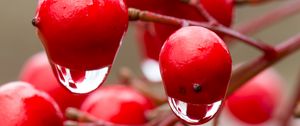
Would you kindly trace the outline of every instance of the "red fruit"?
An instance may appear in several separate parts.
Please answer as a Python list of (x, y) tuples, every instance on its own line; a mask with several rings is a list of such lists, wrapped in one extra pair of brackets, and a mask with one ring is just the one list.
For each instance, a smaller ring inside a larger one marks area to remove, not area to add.
[(146, 123), (147, 120), (145, 116), (145, 112), (153, 108), (153, 105), (151, 101), (133, 89), (124, 86), (118, 85), (114, 85), (116, 86), (112, 86), (104, 87), (96, 91), (89, 96), (83, 104), (81, 110), (90, 114), (94, 116), (99, 119), (100, 119), (114, 123), (121, 124), (135, 125), (142, 124)]
[(41, 52), (32, 56), (26, 63), (23, 67), (23, 68), (20, 74), (20, 80), (23, 81), (27, 82), (31, 84), (36, 88), (43, 91), (47, 92), (51, 97), (53, 97), (58, 104), (61, 110), (64, 111), (68, 107), (72, 107), (79, 108), (84, 100), (87, 96), (88, 95), (80, 95), (74, 94), (69, 91), (60, 84), (56, 79), (53, 73), (50, 65), (48, 61), (46, 53), (42, 52)]
[(237, 118), (244, 122), (251, 124), (257, 124), (262, 123), (272, 118), (274, 111), (277, 109), (282, 97), (282, 84), (283, 84), (281, 79), (277, 72), (271, 69), (269, 69), (259, 74), (255, 77), (249, 81), (242, 87), (231, 95), (227, 101), (227, 104), (228, 108), (233, 115)]
[(126, 30), (127, 30), (128, 20), (127, 8), (123, 0), (47, 0), (41, 0), (38, 6), (36, 16), (33, 22), (38, 29), (38, 32), (51, 63), (57, 64), (70, 69), (81, 70), (93, 70), (103, 68), (111, 65), (118, 49), (122, 38)]
[(231, 73), (231, 67), (232, 63), (230, 54), (226, 46), (222, 40), (213, 32), (203, 27), (192, 26), (182, 28), (177, 31), (168, 38), (163, 47), (160, 54), (160, 67), (162, 76), (164, 83), (165, 89), (168, 95), (173, 98), (190, 103), (197, 104), (209, 104), (223, 99), (226, 92)]
[[(202, 5), (207, 11), (210, 14), (218, 21), (222, 24), (226, 26), (230, 26), (232, 22), (233, 17), (233, 13), (234, 1), (232, 0), (199, 0), (199, 4), (203, 4)], [(166, 15), (172, 16), (185, 19), (199, 21), (206, 21), (205, 19), (199, 12), (196, 8), (190, 5), (180, 2), (180, 0), (166, 0), (165, 5), (164, 7), (160, 8), (160, 13)], [(171, 25), (160, 24), (156, 23), (155, 26), (155, 30), (158, 36), (161, 40), (161, 41), (165, 41), (170, 35), (180, 28), (180, 27), (171, 26)]]
[(27, 83), (23, 82), (11, 82), (0, 87), (0, 117), (0, 121), (2, 126), (63, 126), (62, 114), (54, 100), (49, 96), (45, 93), (37, 90)]
[(167, 95), (169, 96), (169, 103), (174, 113), (179, 117), (188, 123), (193, 124), (201, 124), (206, 122), (213, 118), (221, 104), (226, 92), (231, 73), (231, 67), (232, 63), (230, 54), (224, 42), (213, 32), (202, 27), (193, 26), (181, 28), (170, 36), (165, 43), (161, 51), (159, 59), (161, 73)]

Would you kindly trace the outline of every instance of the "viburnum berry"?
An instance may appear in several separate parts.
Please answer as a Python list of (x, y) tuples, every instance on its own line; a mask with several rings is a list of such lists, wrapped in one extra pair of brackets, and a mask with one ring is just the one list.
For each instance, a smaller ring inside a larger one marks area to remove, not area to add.
[(63, 119), (62, 114), (54, 100), (49, 96), (45, 93), (37, 90), (27, 83), (23, 82), (12, 82), (4, 85), (0, 87), (0, 100), (1, 98), (0, 107), (0, 122), (2, 126), (63, 126)]
[(149, 99), (133, 89), (125, 86), (119, 85), (115, 85), (111, 86), (107, 86), (97, 90), (90, 95), (83, 104), (81, 108), (82, 111), (86, 112), (99, 119), (103, 120), (117, 124), (123, 124), (134, 125), (143, 124), (147, 122), (147, 120), (145, 114), (146, 112), (154, 107), (154, 105)]
[(171, 35), (165, 42), (160, 54), (159, 60), (160, 68), (165, 89), (168, 96), (170, 105), (175, 114), (187, 122), (193, 124), (199, 124), (204, 123), (211, 119), (215, 114), (220, 106), (226, 92), (231, 74), (232, 63), (230, 54), (223, 40), (213, 32), (203, 27), (191, 26), (189, 27), (183, 27)]
[(84, 99), (88, 96), (84, 94), (80, 95), (72, 93), (66, 89), (58, 82), (53, 73), (45, 52), (39, 52), (31, 57), (24, 65), (21, 72), (20, 73), (20, 80), (23, 81), (27, 82), (31, 84), (36, 88), (43, 91), (47, 92), (51, 97), (55, 99), (59, 106), (62, 111), (65, 111), (67, 107), (71, 107), (80, 108), (81, 105), (84, 100)]
[[(161, 75), (157, 73), (158, 69), (158, 59), (161, 47), (167, 38), (173, 33), (181, 27), (179, 27), (157, 23), (144, 23), (145, 25), (137, 24), (137, 33), (138, 41), (140, 41), (141, 46), (143, 55), (142, 56), (142, 60), (141, 64), (142, 70), (146, 78), (151, 81), (156, 82), (161, 81)], [(162, 14), (176, 17), (186, 19), (198, 21), (202, 22), (206, 21), (203, 15), (196, 8), (191, 5), (184, 3), (179, 0), (127, 0), (128, 6), (150, 11)], [(198, 2), (202, 5), (204, 9), (206, 9), (208, 13), (220, 23), (226, 26), (230, 26), (232, 22), (233, 18), (234, 3), (233, 0), (199, 0)], [(219, 35), (223, 36), (222, 34), (218, 33)]]
[(115, 58), (115, 56), (119, 48), (122, 38), (128, 27), (128, 16), (127, 8), (123, 0), (79, 0), (75, 1), (69, 0), (40, 0), (37, 8), (36, 15), (33, 21), (33, 25), (37, 27), (39, 36), (43, 44), (49, 58), (51, 64), (54, 69), (55, 74), (59, 81), (71, 91), (77, 93), (86, 93), (96, 89), (105, 79)]
[(259, 124), (267, 121), (272, 118), (275, 111), (278, 107), (280, 102), (283, 95), (282, 88), (283, 83), (281, 78), (276, 71), (272, 69), (268, 69), (257, 75), (253, 79), (249, 80), (246, 84), (231, 95), (227, 101), (226, 105), (230, 112), (237, 118), (243, 122), (250, 124)]

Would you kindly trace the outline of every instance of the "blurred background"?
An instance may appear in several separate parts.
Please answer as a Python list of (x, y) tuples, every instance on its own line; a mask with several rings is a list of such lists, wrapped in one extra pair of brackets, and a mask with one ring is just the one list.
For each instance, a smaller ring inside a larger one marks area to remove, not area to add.
[[(19, 73), (24, 62), (32, 55), (43, 50), (42, 45), (35, 32), (35, 28), (31, 25), (31, 21), (34, 15), (37, 2), (37, 0), (1, 0), (0, 3), (0, 73), (0, 85), (10, 81), (18, 80)], [(141, 57), (136, 40), (135, 35), (134, 37), (135, 31), (134, 26), (130, 23), (128, 32), (123, 42), (123, 44), (115, 62), (112, 70), (106, 83), (110, 83), (114, 82), (117, 73), (120, 68), (124, 66), (128, 67), (141, 76), (140, 61)], [(294, 35), (300, 32), (300, 12), (267, 28), (256, 34), (253, 36), (274, 45), (281, 42)], [(283, 77), (286, 83), (286, 88), (284, 86), (286, 98), (290, 97), (293, 92), (291, 90), (297, 79), (298, 73), (300, 73), (300, 51), (297, 52), (275, 65), (275, 67)], [(277, 8), (284, 2), (274, 2), (256, 6), (248, 5), (246, 6), (236, 7), (235, 16), (235, 24), (240, 24), (258, 16), (271, 9)], [(236, 43), (231, 50), (234, 63), (237, 63), (258, 57), (261, 53), (255, 49), (242, 43)]]

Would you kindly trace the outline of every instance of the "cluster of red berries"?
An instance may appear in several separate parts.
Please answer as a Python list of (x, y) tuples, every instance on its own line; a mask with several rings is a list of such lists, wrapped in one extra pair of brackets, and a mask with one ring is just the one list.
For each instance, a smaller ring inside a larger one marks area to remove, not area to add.
[[(65, 0), (39, 0), (36, 15), (32, 22), (36, 29), (47, 53), (40, 53), (34, 56), (25, 66), (21, 74), (21, 80), (30, 83), (16, 82), (0, 87), (0, 107), (4, 108), (0, 113), (1, 117), (0, 122), (6, 126), (38, 126), (45, 125), (58, 126), (63, 125), (63, 117), (61, 111), (65, 111), (67, 107), (76, 107), (100, 119), (119, 124), (143, 124), (147, 122), (145, 115), (146, 111), (154, 108), (154, 104), (147, 98), (133, 89), (123, 86), (108, 86), (96, 90), (98, 86), (102, 84), (109, 72), (128, 26), (129, 21), (127, 7), (133, 7), (166, 15), (197, 21), (207, 21), (196, 7), (184, 3), (179, 0), (126, 0), (85, 0), (75, 1)], [(155, 23), (138, 23), (138, 37), (141, 42), (145, 58), (149, 58), (159, 62), (160, 71), (169, 104), (176, 115), (187, 123), (192, 124), (202, 124), (212, 119), (223, 103), (230, 78), (232, 69), (232, 63), (230, 54), (226, 45), (222, 39), (223, 34), (215, 33), (205, 28), (196, 26), (178, 27)], [(272, 94), (271, 90), (264, 87), (262, 83), (271, 84), (271, 88), (277, 82), (258, 80), (250, 83), (256, 83), (251, 87), (243, 87), (241, 93), (237, 92), (228, 100), (228, 106), (232, 113), (242, 120), (251, 123), (259, 123), (271, 118), (272, 113), (276, 106), (278, 94)], [(204, 8), (221, 25), (230, 26), (233, 19), (233, 0), (199, 0), (198, 4)], [(253, 95), (258, 89), (265, 95), (263, 100), (258, 99), (261, 95)], [(97, 91), (89, 95), (72, 93), (85, 93), (95, 90)], [(249, 111), (241, 111), (244, 106), (249, 106)], [(245, 115), (250, 112), (251, 117)], [(62, 83), (66, 88), (60, 87)], [(260, 113), (260, 116), (252, 116)]]
[[(99, 119), (119, 124), (130, 124), (135, 125), (147, 123), (145, 112), (155, 107), (151, 100), (134, 89), (126, 86), (118, 85), (107, 86), (99, 89), (91, 94), (74, 94), (63, 88), (56, 79), (49, 64), (46, 53), (42, 52), (31, 57), (24, 66), (19, 77), (21, 81), (8, 83), (0, 87), (0, 98), (1, 100), (0, 105), (1, 109), (0, 114), (2, 118), (0, 119), (1, 125), (8, 126), (62, 126), (66, 118), (63, 116), (63, 112), (69, 107), (77, 108), (94, 116)], [(130, 114), (130, 116), (126, 115)]]

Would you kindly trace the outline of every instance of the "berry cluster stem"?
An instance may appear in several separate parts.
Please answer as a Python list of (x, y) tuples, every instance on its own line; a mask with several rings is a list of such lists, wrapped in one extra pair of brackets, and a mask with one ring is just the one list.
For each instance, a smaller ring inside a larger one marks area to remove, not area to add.
[(235, 4), (238, 5), (242, 5), (255, 4), (259, 4), (268, 2), (277, 1), (283, 1), (281, 0), (234, 0)]
[(202, 3), (201, 5), (199, 0), (180, 0), (183, 2), (189, 4), (193, 6), (197, 9), (201, 16), (202, 14), (203, 18), (204, 16), (206, 20), (213, 25), (223, 25), (221, 24), (211, 15), (209, 13), (203, 6)]
[(290, 54), (300, 49), (300, 34), (299, 34), (295, 36), (278, 45), (275, 47), (276, 51), (276, 55), (272, 58), (267, 57), (269, 56), (264, 55), (246, 63), (235, 69), (232, 75), (229, 88), (227, 94), (227, 96), (229, 96), (240, 87), (247, 81), (263, 70), (277, 62), (284, 58)]
[(228, 36), (242, 41), (243, 42), (265, 52), (266, 54), (270, 54), (274, 53), (274, 48), (271, 46), (267, 44), (247, 36), (231, 29), (221, 25), (213, 25), (210, 23), (204, 22), (200, 22), (194, 21), (178, 18), (173, 17), (159, 14), (157, 13), (146, 11), (144, 11), (132, 8), (129, 8), (128, 11), (129, 15), (129, 19), (133, 21), (138, 20), (144, 21), (161, 23), (169, 25), (182, 26), (201, 26), (209, 29), (213, 31), (222, 33)]

